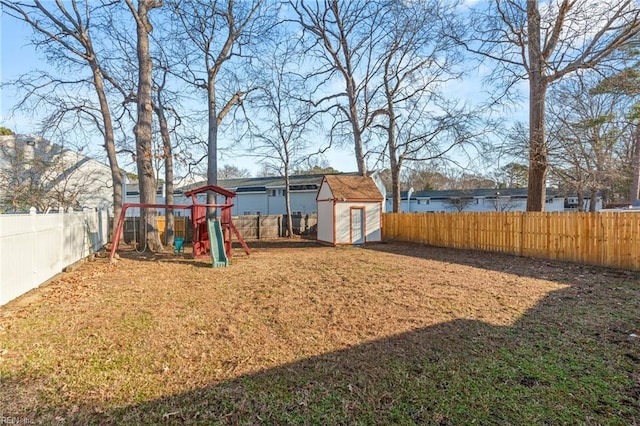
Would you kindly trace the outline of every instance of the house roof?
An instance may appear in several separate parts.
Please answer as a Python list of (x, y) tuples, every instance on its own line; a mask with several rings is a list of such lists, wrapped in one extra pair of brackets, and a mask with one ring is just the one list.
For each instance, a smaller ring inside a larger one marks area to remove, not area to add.
[(372, 178), (362, 176), (340, 175), (327, 175), (323, 178), (327, 183), (335, 199), (344, 200), (383, 200), (383, 197)]
[(509, 196), (515, 198), (527, 198), (527, 188), (510, 188), (490, 189), (482, 188), (484, 189), (460, 190), (425, 191), (419, 191), (413, 194), (412, 198), (431, 198), (435, 199), (440, 198), (471, 198), (475, 197), (494, 198), (498, 196)]
[(204, 193), (208, 191), (212, 191), (216, 193), (220, 194), (226, 197), (235, 197), (236, 193), (225, 189), (219, 186), (215, 185), (207, 185), (197, 188), (195, 188), (189, 191), (184, 192), (184, 195), (190, 197), (196, 195), (200, 193)]
[[(236, 192), (241, 192), (264, 191), (268, 189), (285, 187), (285, 182), (283, 177), (254, 177), (252, 178), (224, 179), (218, 180), (218, 186)], [(306, 189), (316, 191), (322, 182), (322, 180), (325, 175), (321, 174), (308, 174), (303, 175), (292, 175), (289, 177), (290, 183), (290, 189), (293, 191)], [(206, 182), (199, 182), (182, 187), (182, 191), (188, 191), (206, 185)], [(344, 173), (340, 175), (353, 175), (356, 173)]]
[[(527, 199), (527, 188), (501, 188), (497, 189), (481, 189), (459, 190), (440, 190), (418, 191), (411, 193), (411, 200), (428, 198), (431, 199), (472, 198), (477, 197), (489, 198), (502, 197), (506, 196), (514, 198), (518, 198)], [(546, 192), (548, 197), (554, 197), (556, 191), (548, 187)], [(408, 191), (401, 191), (400, 195), (400, 199), (407, 200)], [(388, 194), (386, 198), (393, 198), (392, 194)]]

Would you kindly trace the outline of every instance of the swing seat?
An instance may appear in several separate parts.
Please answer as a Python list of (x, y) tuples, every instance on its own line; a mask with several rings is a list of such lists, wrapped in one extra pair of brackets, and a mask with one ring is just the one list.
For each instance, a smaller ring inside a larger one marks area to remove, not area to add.
[(174, 240), (174, 253), (183, 252), (184, 238), (182, 237), (175, 237)]

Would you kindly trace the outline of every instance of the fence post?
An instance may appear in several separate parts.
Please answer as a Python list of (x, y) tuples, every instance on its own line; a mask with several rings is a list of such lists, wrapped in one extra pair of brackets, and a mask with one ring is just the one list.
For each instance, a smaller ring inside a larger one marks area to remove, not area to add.
[(519, 252), (519, 256), (523, 256), (524, 239), (525, 231), (524, 227), (525, 221), (525, 216), (526, 212), (521, 212), (520, 215), (520, 237)]
[(29, 210), (31, 226), (30, 228), (31, 234), (29, 237), (32, 243), (31, 244), (31, 273), (30, 277), (29, 288), (34, 288), (36, 285), (36, 278), (37, 274), (36, 267), (37, 243), (37, 221), (36, 208), (31, 206)]
[(260, 229), (261, 224), (261, 220), (260, 213), (258, 213), (257, 218), (257, 239), (260, 239), (261, 235), (261, 227)]

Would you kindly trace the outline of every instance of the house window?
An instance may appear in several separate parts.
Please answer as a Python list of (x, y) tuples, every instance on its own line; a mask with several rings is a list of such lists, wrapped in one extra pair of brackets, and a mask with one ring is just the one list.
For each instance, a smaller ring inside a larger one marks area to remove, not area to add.
[(278, 190), (274, 189), (270, 190), (269, 189), (269, 193), (268, 195), (272, 197), (274, 197), (278, 195)]
[(430, 200), (428, 199), (418, 199), (418, 204), (421, 205), (428, 205), (430, 204)]

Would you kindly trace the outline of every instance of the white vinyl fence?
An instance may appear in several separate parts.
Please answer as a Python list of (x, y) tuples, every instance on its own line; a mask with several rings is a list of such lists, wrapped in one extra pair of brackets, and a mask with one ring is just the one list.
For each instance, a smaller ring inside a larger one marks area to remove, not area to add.
[(64, 268), (98, 250), (108, 241), (108, 212), (104, 211), (71, 212), (48, 214), (0, 214), (0, 306), (38, 286), (58, 273)]

